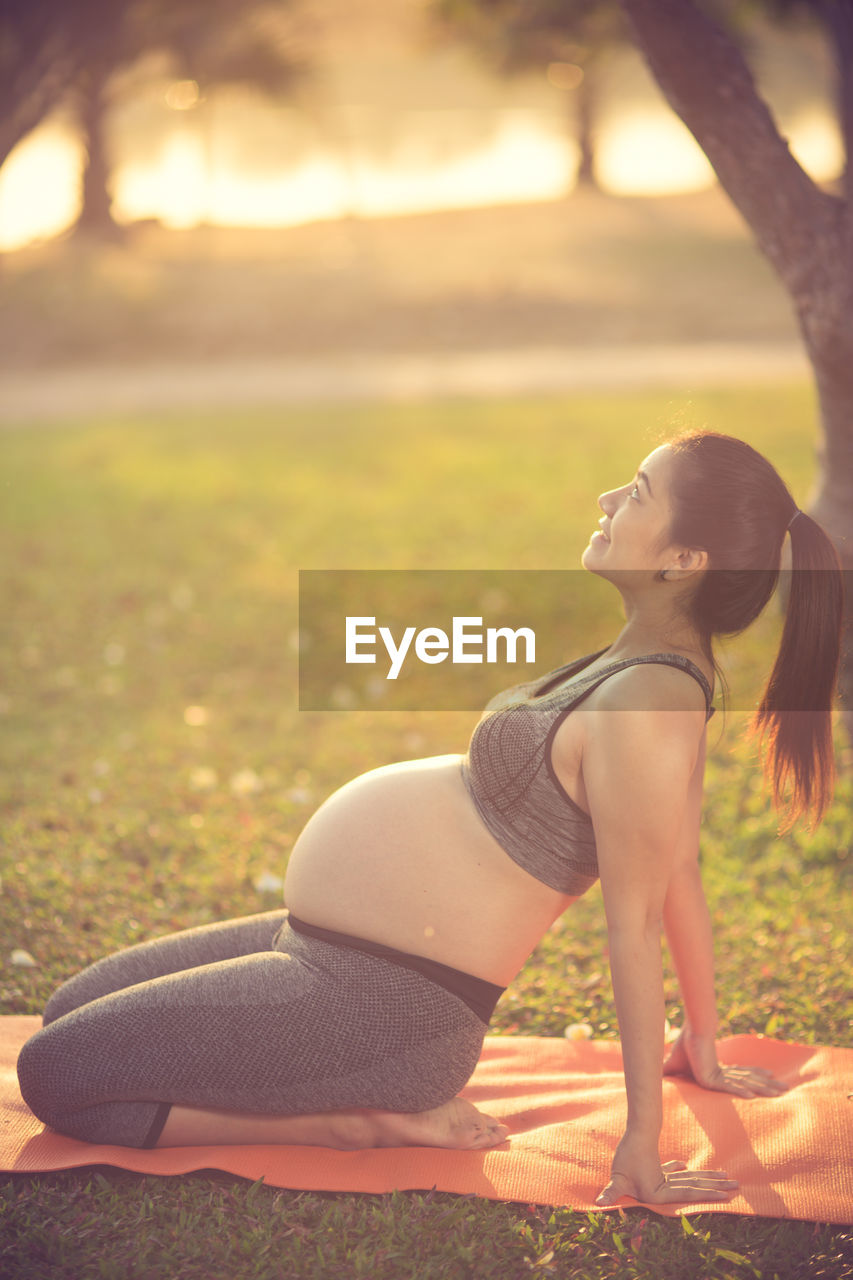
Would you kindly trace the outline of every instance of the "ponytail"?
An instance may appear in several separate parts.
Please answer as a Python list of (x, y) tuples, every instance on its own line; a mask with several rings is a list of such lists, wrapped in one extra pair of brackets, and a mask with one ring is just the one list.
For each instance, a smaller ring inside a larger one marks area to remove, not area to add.
[(831, 799), (834, 776), (831, 711), (840, 655), (843, 601), (842, 578), (838, 556), (827, 535), (812, 518), (797, 509), (789, 490), (768, 460), (746, 443), (716, 432), (682, 434), (669, 442), (674, 462), (670, 540), (683, 546), (706, 549), (710, 566), (689, 604), (690, 615), (711, 656), (713, 636), (739, 634), (760, 614), (776, 586), (785, 534), (791, 535), (792, 569), (786, 616), (780, 646), (769, 680), (749, 728), (758, 741), (764, 770), (777, 807), (786, 808), (783, 830), (808, 813), (816, 825)]
[(788, 829), (797, 818), (809, 812), (816, 826), (831, 799), (835, 774), (831, 712), (840, 654), (843, 602), (842, 577), (836, 550), (820, 526), (804, 512), (796, 511), (790, 525), (792, 565), (786, 616), (778, 654), (762, 698), (749, 728), (759, 743), (765, 775), (771, 783), (775, 805), (786, 808), (783, 829)]

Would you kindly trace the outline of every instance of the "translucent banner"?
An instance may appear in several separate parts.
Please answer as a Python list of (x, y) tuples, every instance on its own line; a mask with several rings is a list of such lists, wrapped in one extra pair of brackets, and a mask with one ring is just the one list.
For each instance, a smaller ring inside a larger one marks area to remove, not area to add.
[[(548, 671), (611, 646), (624, 625), (622, 598), (612, 584), (582, 569), (556, 570), (302, 570), (299, 576), (299, 706), (301, 710), (478, 710), (504, 688), (546, 677)], [(754, 625), (730, 641), (716, 640), (714, 650), (726, 684), (725, 705), (730, 710), (753, 710), (774, 662), (782, 629), (788, 577), (782, 574), (779, 589)], [(723, 703), (721, 682), (716, 680), (715, 703)], [(679, 653), (676, 636), (662, 650)], [(648, 590), (649, 574), (643, 573), (637, 584)]]

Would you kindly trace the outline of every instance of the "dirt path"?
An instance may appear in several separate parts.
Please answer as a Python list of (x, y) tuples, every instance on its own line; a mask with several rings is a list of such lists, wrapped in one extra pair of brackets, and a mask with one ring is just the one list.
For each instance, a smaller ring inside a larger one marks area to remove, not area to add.
[(115, 366), (83, 366), (5, 373), (0, 380), (0, 423), (6, 426), (100, 415), (216, 407), (257, 407), (328, 401), (410, 400), (462, 396), (480, 397), (659, 387), (682, 391), (713, 385), (733, 385), (804, 378), (809, 366), (797, 343), (695, 343), (557, 348), (539, 348), (453, 353), (376, 354), (348, 352), (334, 358)]

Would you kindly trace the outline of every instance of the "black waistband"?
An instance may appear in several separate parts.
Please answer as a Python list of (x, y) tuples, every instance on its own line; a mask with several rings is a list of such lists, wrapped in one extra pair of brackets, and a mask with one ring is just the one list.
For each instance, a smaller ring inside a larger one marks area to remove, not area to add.
[(345, 947), (387, 960), (388, 962), (419, 973), (459, 998), (487, 1025), (504, 988), (428, 958), (406, 953), (385, 945), (309, 924), (289, 913), (289, 924), (297, 932), (336, 946)]

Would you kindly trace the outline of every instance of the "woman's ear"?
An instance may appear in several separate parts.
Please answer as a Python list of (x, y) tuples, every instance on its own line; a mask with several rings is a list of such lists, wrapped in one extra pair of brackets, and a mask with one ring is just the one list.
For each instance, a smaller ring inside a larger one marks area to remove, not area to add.
[(681, 581), (708, 568), (708, 553), (704, 549), (692, 548), (687, 548), (681, 550), (666, 566), (662, 573), (667, 581)]

